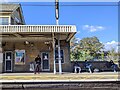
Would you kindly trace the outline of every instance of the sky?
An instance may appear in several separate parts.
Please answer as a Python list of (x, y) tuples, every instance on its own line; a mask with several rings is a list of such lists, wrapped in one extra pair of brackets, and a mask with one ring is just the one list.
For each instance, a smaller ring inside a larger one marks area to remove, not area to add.
[[(94, 2), (90, 3), (86, 2), (62, 2), (61, 4), (60, 2), (59, 13), (59, 24), (62, 25), (76, 25), (77, 29), (77, 32), (75, 36), (78, 40), (81, 40), (82, 38), (96, 36), (100, 41), (101, 42), (105, 44), (106, 49), (110, 49), (112, 47), (117, 48), (116, 46), (118, 42), (118, 8), (117, 3), (109, 2)], [(21, 2), (23, 13), (25, 20), (26, 24), (31, 25), (56, 25), (55, 12), (54, 2), (44, 2), (46, 3), (40, 2)]]

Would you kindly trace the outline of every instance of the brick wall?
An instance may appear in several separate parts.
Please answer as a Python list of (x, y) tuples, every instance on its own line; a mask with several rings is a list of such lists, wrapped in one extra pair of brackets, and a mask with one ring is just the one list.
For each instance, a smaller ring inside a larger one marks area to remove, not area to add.
[[(33, 46), (29, 45), (30, 44), (26, 45), (25, 46), (24, 42), (14, 42), (16, 43), (12, 42), (7, 42), (5, 46), (3, 48), (3, 52), (8, 51), (12, 51), (13, 53), (13, 62), (12, 60), (13, 64), (13, 72), (28, 72), (29, 70), (29, 66), (30, 62), (34, 62), (35, 57), (39, 54), (40, 56), (42, 52), (47, 52), (49, 53), (50, 65), (50, 70), (52, 73), (54, 68), (53, 57), (53, 52), (52, 45), (50, 45), (50, 49), (49, 50), (49, 46), (45, 45), (44, 42), (33, 42)], [(64, 52), (64, 64), (62, 64), (62, 70), (65, 71), (71, 71), (70, 66), (71, 68), (71, 64), (69, 54), (69, 43), (65, 42), (66, 41), (61, 41), (61, 48)], [(16, 65), (15, 62), (15, 54), (14, 56), (15, 50), (25, 50), (25, 57), (26, 55), (25, 60), (25, 64), (21, 65)], [(58, 64), (56, 64), (57, 71), (59, 70), (58, 68)], [(4, 67), (4, 64), (3, 65)]]

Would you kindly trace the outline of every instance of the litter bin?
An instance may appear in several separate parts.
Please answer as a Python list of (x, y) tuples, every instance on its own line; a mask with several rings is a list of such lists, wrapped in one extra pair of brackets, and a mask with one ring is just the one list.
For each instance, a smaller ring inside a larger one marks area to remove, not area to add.
[(34, 71), (35, 70), (34, 63), (35, 62), (31, 62), (30, 65), (29, 71), (30, 69), (30, 71)]

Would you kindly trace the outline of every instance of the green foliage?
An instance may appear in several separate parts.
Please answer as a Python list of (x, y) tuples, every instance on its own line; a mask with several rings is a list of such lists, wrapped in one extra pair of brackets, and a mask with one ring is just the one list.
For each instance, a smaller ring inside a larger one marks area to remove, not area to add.
[[(78, 41), (77, 40), (75, 37), (71, 40), (71, 56), (70, 54), (71, 58), (71, 59), (76, 60), (87, 60), (85, 59), (89, 60), (95, 58), (97, 56), (97, 52), (98, 52), (103, 48), (103, 44), (98, 41), (100, 40), (96, 37), (91, 37), (83, 38), (82, 40)], [(78, 42), (80, 43), (77, 43)]]
[(118, 61), (119, 57), (119, 54), (118, 56), (117, 51), (116, 53), (114, 48), (113, 48), (109, 51), (108, 52), (108, 56), (107, 54), (108, 60)]
[(101, 59), (104, 60), (104, 51), (102, 51), (101, 54)]
[(79, 46), (84, 50), (89, 50), (89, 51), (91, 55), (92, 56), (96, 57), (97, 52), (98, 52), (103, 48), (103, 44), (99, 42), (98, 38), (97, 37), (93, 37), (87, 38), (89, 37), (85, 38), (84, 38), (80, 41)]
[(90, 51), (89, 50), (85, 50), (84, 52), (84, 50), (80, 50), (81, 56), (80, 55), (80, 60), (85, 60), (83, 61), (92, 59), (94, 58), (90, 55)]

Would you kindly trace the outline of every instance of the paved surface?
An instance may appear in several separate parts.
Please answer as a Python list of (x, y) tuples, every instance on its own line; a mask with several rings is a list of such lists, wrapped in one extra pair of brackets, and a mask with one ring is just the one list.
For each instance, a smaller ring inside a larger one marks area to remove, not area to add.
[[(120, 74), (120, 72), (101, 72), (89, 73), (85, 72), (81, 73), (75, 73), (63, 72), (62, 76), (63, 75), (64, 75), (68, 74), (66, 75), (70, 74), (74, 74), (78, 75), (76, 74), (85, 75), (114, 75), (118, 74), (116, 75)], [(39, 74), (29, 73), (4, 73), (0, 74), (0, 76), (3, 75), (1, 76), (5, 76), (9, 75), (7, 76), (11, 75), (15, 76), (18, 75), (16, 76), (25, 75), (37, 75), (44, 74), (48, 75), (46, 74), (53, 75), (54, 75), (54, 74), (50, 72), (50, 73), (43, 72)], [(59, 73), (55, 74), (55, 75), (59, 75)]]
[(32, 73), (6, 73), (0, 74), (0, 82), (2, 82), (2, 89), (5, 90), (37, 90), (49, 90), (47, 89), (54, 90), (120, 90), (120, 83), (118, 77), (119, 79), (119, 73), (117, 72), (102, 72), (98, 73), (77, 73), (79, 74), (73, 73), (64, 73), (60, 75), (59, 74), (47, 73), (34, 74)]
[(106, 80), (104, 81), (108, 80), (107, 81), (111, 80), (118, 81), (119, 77), (119, 73), (117, 72), (101, 72), (99, 73), (76, 73), (78, 74), (74, 73), (64, 73), (60, 75), (59, 74), (47, 73), (33, 74), (35, 73), (6, 73), (0, 74), (0, 78), (2, 82), (9, 81), (25, 81), (29, 82), (30, 81), (34, 82), (41, 81), (62, 81), (60, 80), (69, 81), (97, 81)]

